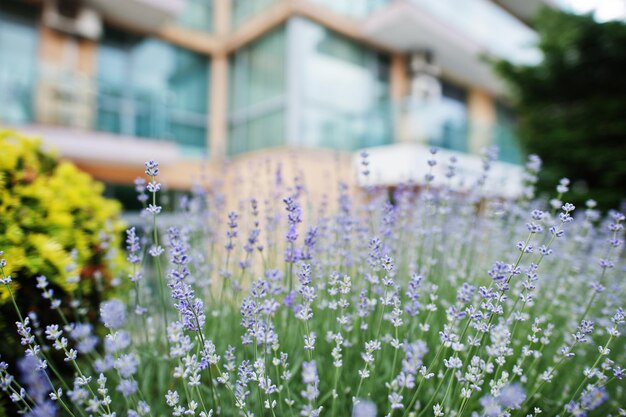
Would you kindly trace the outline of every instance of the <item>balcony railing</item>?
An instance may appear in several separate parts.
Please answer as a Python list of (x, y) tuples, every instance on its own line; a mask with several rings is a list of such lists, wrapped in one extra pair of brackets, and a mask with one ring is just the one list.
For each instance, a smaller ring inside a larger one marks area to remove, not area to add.
[(324, 103), (306, 102), (302, 107), (302, 119), (299, 145), (310, 147), (323, 147), (332, 148), (344, 151), (351, 151), (366, 147), (386, 145), (393, 142), (393, 110), (387, 101), (383, 101), (363, 111), (353, 112), (331, 107)]
[(25, 76), (14, 71), (4, 70), (0, 67), (0, 123), (8, 123), (15, 124), (31, 122), (33, 118), (33, 81), (30, 76)]
[[(176, 143), (191, 152), (203, 152), (206, 147), (207, 114), (179, 109), (172, 105), (174, 97), (166, 93), (150, 92), (130, 94), (113, 89), (97, 88), (93, 80), (66, 73), (41, 73), (35, 82), (7, 73), (0, 73), (0, 101), (5, 104), (0, 108), (0, 122), (15, 124), (34, 122), (96, 130), (132, 136), (165, 140)], [(499, 121), (491, 124), (472, 122), (459, 111), (439, 102), (419, 102), (406, 100), (398, 102), (383, 101), (364, 112), (352, 113), (308, 102), (301, 109), (299, 134), (296, 142), (290, 145), (309, 147), (324, 147), (347, 151), (399, 142), (424, 144), (461, 152), (473, 152), (485, 145), (496, 144), (500, 148), (500, 160), (515, 163), (522, 163), (522, 153), (511, 124)], [(277, 132), (267, 132), (254, 143), (246, 135), (234, 134), (233, 126), (242, 124), (231, 114), (231, 154), (277, 145), (284, 136), (284, 115), (280, 102), (278, 110), (282, 114), (276, 122), (266, 125), (277, 128)], [(255, 118), (249, 115), (251, 129)]]
[(229, 151), (231, 155), (284, 145), (312, 148), (330, 148), (342, 151), (354, 151), (362, 148), (383, 146), (396, 142), (421, 144), (464, 153), (478, 152), (486, 145), (498, 145), (500, 160), (513, 163), (522, 163), (522, 154), (512, 125), (503, 122), (481, 123), (469, 120), (464, 109), (456, 108), (449, 103), (433, 102), (416, 103), (413, 99), (394, 102), (384, 101), (363, 111), (351, 112), (312, 102), (306, 102), (301, 106), (298, 121), (298, 134), (293, 143), (286, 140), (283, 128), (289, 113), (284, 111), (284, 100), (278, 99), (242, 112), (231, 114), (230, 121)]
[(74, 71), (62, 70), (41, 64), (34, 90), (35, 100), (35, 118), (38, 123), (66, 126), (85, 129), (89, 129), (93, 126), (94, 114), (93, 104), (96, 92), (94, 84), (91, 78)]
[(102, 89), (97, 93), (95, 129), (132, 136), (166, 140), (171, 141), (188, 148), (202, 149), (206, 147), (207, 114), (184, 110), (175, 108), (172, 104), (173, 97), (169, 94), (149, 91), (129, 95), (119, 91)]
[(71, 71), (52, 70), (41, 66), (38, 75), (31, 80), (14, 73), (0, 72), (0, 103), (4, 103), (0, 108), (0, 123), (21, 124), (36, 123), (77, 128), (85, 130), (96, 130), (141, 138), (164, 140), (177, 143), (185, 153), (191, 154), (204, 153), (206, 148), (207, 113), (183, 110), (173, 105), (174, 96), (161, 92), (147, 91), (131, 94), (117, 90), (104, 88), (94, 80)]

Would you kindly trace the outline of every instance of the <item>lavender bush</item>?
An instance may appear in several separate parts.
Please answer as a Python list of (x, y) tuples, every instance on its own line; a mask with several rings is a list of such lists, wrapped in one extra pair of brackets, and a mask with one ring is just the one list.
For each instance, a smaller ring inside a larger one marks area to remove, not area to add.
[[(0, 385), (18, 410), (31, 416), (275, 416), (538, 416), (626, 415), (623, 380), (626, 354), (622, 337), (624, 289), (623, 215), (614, 211), (602, 219), (590, 200), (582, 210), (564, 202), (569, 182), (562, 179), (551, 202), (534, 200), (532, 195), (540, 160), (531, 156), (526, 173), (526, 195), (513, 202), (486, 198), (485, 182), (493, 155), (485, 155), (484, 174), (468, 192), (454, 193), (455, 161), (439, 161), (434, 149), (424, 187), (400, 186), (391, 193), (371, 186), (355, 199), (346, 185), (339, 184), (338, 200), (312, 204), (300, 177), (287, 187), (279, 170), (269, 194), (242, 198), (239, 211), (226, 212), (220, 190), (197, 187), (181, 201), (182, 227), (166, 227), (160, 223), (158, 163), (146, 162), (146, 178), (136, 180), (145, 223), (126, 230), (127, 257), (132, 268), (127, 277), (133, 288), (125, 299), (111, 299), (100, 305), (100, 318), (106, 331), (100, 335), (81, 315), (80, 303), (61, 305), (44, 276), (38, 285), (60, 324), (40, 328), (35, 314), (21, 311), (17, 328), (25, 353), (20, 378), (5, 364), (0, 365)], [(447, 186), (433, 188), (433, 166), (445, 164)], [(3, 274), (9, 259), (2, 259), (2, 283), (9, 291), (19, 278)], [(363, 176), (369, 175), (367, 154), (363, 154)]]

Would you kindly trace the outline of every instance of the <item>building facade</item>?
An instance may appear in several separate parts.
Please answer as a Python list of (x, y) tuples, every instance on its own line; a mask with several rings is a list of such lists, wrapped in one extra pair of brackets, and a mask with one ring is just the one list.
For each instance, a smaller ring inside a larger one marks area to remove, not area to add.
[(223, 164), (247, 166), (253, 158), (287, 157), (290, 149), (302, 149), (313, 165), (340, 160), (349, 176), (353, 153), (363, 148), (411, 150), (420, 153), (432, 145), (463, 155), (477, 155), (486, 144), (498, 144), (502, 161), (519, 164), (523, 156), (513, 134), (514, 116), (507, 106), (503, 88), (484, 58), (506, 58), (520, 63), (541, 59), (531, 46), (537, 34), (525, 23), (546, 0), (513, 1), (508, 0), (180, 0), (3, 0), (0, 4), (0, 123), (42, 136), (45, 142), (98, 178), (110, 184), (131, 184), (145, 158), (159, 159), (173, 187), (188, 188), (202, 167), (215, 175), (223, 172)]

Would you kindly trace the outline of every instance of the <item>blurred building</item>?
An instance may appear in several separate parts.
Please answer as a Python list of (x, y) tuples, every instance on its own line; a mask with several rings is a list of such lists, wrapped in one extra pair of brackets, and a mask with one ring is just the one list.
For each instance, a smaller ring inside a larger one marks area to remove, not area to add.
[[(286, 157), (293, 148), (302, 149), (303, 166), (337, 165), (351, 173), (353, 152), (363, 148), (384, 149), (387, 160), (394, 161), (394, 156), (421, 155), (432, 145), (472, 160), (486, 144), (498, 144), (502, 161), (518, 164), (522, 156), (512, 131), (515, 118), (504, 100), (504, 90), (485, 59), (505, 58), (522, 63), (540, 60), (537, 50), (531, 47), (537, 36), (527, 23), (534, 12), (549, 0), (168, 0), (0, 0), (0, 123), (42, 135), (46, 142), (98, 178), (110, 184), (131, 184), (145, 158), (159, 159), (172, 186), (187, 188), (202, 165), (217, 174), (225, 162), (243, 168), (256, 158)], [(407, 175), (392, 163), (380, 177), (391, 183)]]

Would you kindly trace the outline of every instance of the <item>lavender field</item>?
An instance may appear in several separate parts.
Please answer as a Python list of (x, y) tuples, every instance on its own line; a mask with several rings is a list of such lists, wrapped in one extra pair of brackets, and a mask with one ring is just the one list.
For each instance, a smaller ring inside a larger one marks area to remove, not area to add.
[[(15, 409), (29, 416), (113, 417), (160, 416), (364, 416), (626, 416), (624, 314), (622, 307), (626, 296), (622, 213), (600, 213), (591, 199), (584, 208), (568, 204), (568, 179), (556, 184), (552, 200), (535, 199), (533, 187), (542, 161), (532, 155), (526, 166), (525, 194), (514, 200), (490, 198), (484, 186), (493, 154), (485, 154), (483, 175), (467, 192), (457, 193), (451, 185), (456, 178), (455, 161), (442, 160), (433, 148), (424, 187), (407, 184), (390, 190), (370, 186), (356, 193), (347, 184), (331, 184), (339, 198), (313, 201), (302, 178), (284, 178), (278, 169), (267, 195), (242, 195), (238, 211), (228, 211), (219, 188), (196, 187), (167, 219), (160, 202), (161, 188), (158, 162), (147, 161), (145, 173), (136, 182), (138, 197), (144, 206), (140, 223), (125, 230), (125, 268), (115, 278), (116, 287), (91, 315), (78, 289), (70, 290), (71, 297), (62, 297), (55, 277), (39, 276), (36, 285), (47, 305), (46, 309), (19, 311), (16, 328), (24, 357), (17, 368), (1, 362), (0, 385)], [(2, 282), (9, 304), (21, 276), (7, 273), (13, 260), (2, 247)], [(432, 187), (435, 166), (445, 166), (447, 187)], [(371, 167), (364, 152), (360, 169), (367, 179)], [(110, 244), (108, 252), (123, 250)]]

